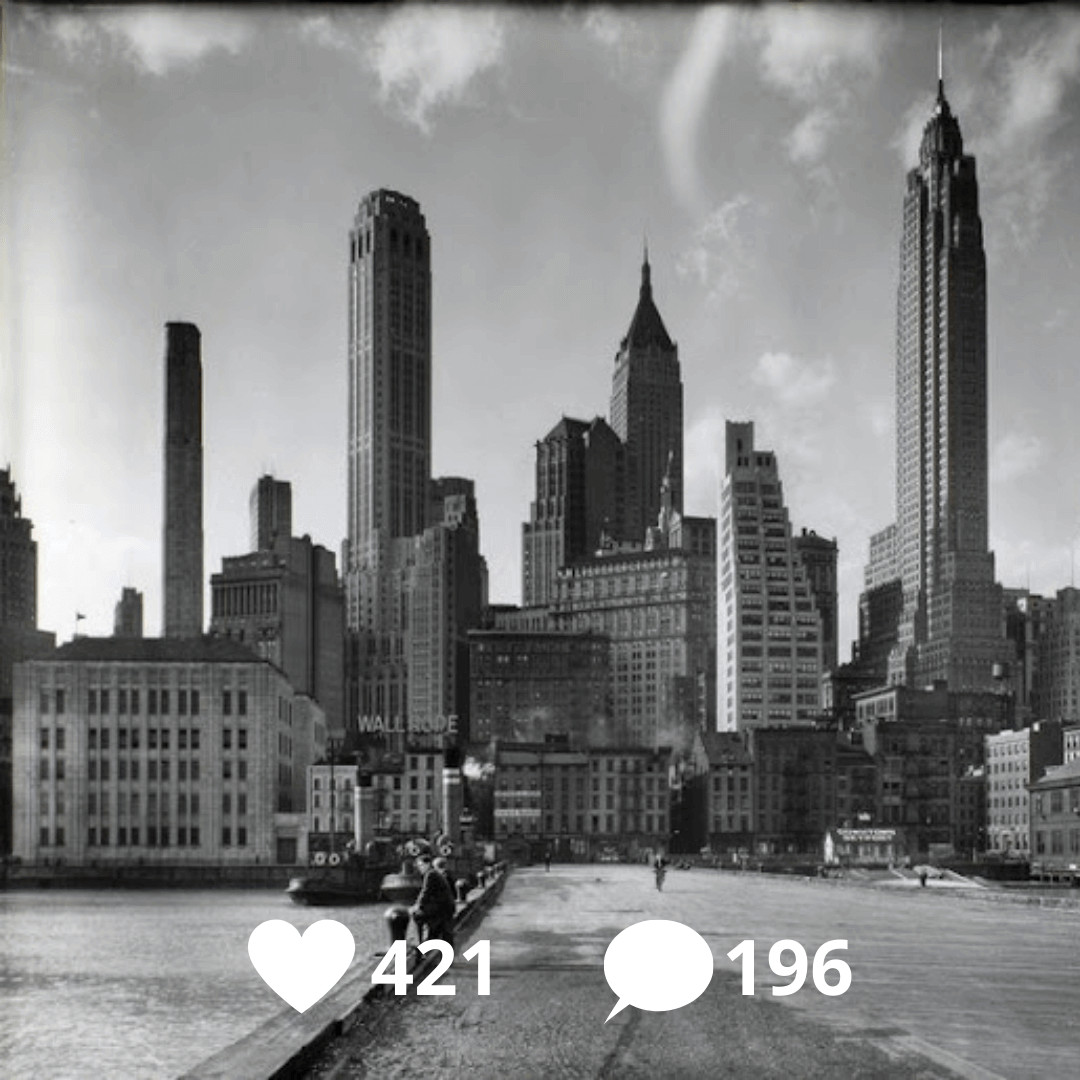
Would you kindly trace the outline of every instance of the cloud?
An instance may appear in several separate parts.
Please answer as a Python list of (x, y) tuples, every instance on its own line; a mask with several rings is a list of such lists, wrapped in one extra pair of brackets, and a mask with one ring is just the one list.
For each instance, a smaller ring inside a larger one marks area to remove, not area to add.
[(582, 31), (603, 50), (609, 60), (609, 74), (620, 82), (631, 87), (640, 88), (649, 84), (653, 77), (657, 52), (655, 44), (655, 37), (643, 23), (642, 19), (611, 6), (590, 7), (579, 25)]
[(796, 408), (815, 404), (824, 398), (836, 381), (835, 365), (831, 359), (817, 361), (802, 359), (785, 352), (770, 352), (762, 355), (756, 363), (752, 376), (754, 383), (774, 394), (782, 405), (791, 408)]
[(1045, 445), (1042, 439), (1035, 435), (1010, 432), (1003, 437), (993, 449), (990, 465), (990, 475), (993, 482), (1005, 483), (1031, 473), (1037, 469), (1044, 455)]
[(837, 125), (837, 118), (833, 113), (822, 107), (814, 107), (800, 122), (787, 137), (786, 144), (790, 159), (797, 164), (815, 164), (823, 158), (829, 134)]
[(253, 26), (242, 16), (223, 10), (208, 8), (171, 9), (166, 7), (135, 7), (108, 11), (58, 15), (51, 21), (50, 31), (70, 55), (97, 61), (117, 52), (139, 70), (157, 76), (163, 76), (177, 68), (193, 68), (209, 53), (220, 50), (236, 57), (253, 36)]
[(757, 204), (746, 193), (739, 193), (712, 211), (697, 231), (690, 246), (676, 261), (676, 272), (681, 276), (695, 279), (707, 289), (710, 300), (721, 300), (738, 293), (750, 268), (749, 246), (745, 237), (745, 219), (747, 212), (757, 210)]
[(891, 32), (891, 22), (876, 12), (864, 12), (849, 6), (813, 6), (773, 4), (763, 8), (757, 28), (764, 41), (760, 58), (763, 78), (805, 102), (817, 102), (829, 88), (828, 84), (839, 68), (856, 68), (875, 75), (880, 68), (883, 52)]
[(368, 60), (378, 80), (380, 98), (426, 134), (431, 130), (430, 112), (442, 104), (460, 102), (476, 77), (501, 63), (505, 45), (505, 17), (497, 11), (468, 8), (410, 6), (393, 11), (377, 31), (368, 53)]
[(752, 33), (762, 42), (759, 63), (762, 80), (808, 106), (809, 110), (784, 141), (789, 157), (794, 163), (811, 167), (811, 173), (821, 179), (820, 170), (815, 168), (824, 156), (829, 136), (839, 125), (850, 101), (849, 76), (875, 77), (880, 70), (884, 51), (893, 31), (893, 20), (877, 11), (865, 12), (848, 7), (775, 4), (764, 7), (749, 23)]
[(662, 94), (659, 117), (661, 142), (670, 181), (681, 205), (696, 216), (704, 216), (708, 203), (699, 172), (696, 158), (698, 134), (715, 77), (735, 37), (738, 13), (733, 7), (705, 8), (697, 16), (691, 29), (687, 43)]
[(691, 506), (697, 508), (693, 512), (713, 516), (717, 513), (717, 500), (721, 474), (725, 427), (725, 422), (720, 408), (714, 405), (707, 408), (705, 412), (692, 422), (685, 434), (684, 447), (684, 505), (689, 513)]

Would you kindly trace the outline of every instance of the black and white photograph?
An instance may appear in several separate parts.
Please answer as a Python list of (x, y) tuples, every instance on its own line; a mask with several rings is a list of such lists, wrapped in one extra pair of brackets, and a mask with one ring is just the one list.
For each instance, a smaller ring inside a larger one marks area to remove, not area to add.
[(0, 0), (0, 1067), (12, 1080), (346, 1080), (350, 1078), (1043, 1080), (1080, 1074), (1080, 7), (1063, 5), (723, 4), (39, 4)]

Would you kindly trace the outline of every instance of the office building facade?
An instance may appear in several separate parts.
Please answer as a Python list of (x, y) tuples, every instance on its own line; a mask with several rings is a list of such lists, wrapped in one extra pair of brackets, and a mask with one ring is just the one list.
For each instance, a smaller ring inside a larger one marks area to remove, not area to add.
[(822, 623), (805, 566), (795, 544), (774, 453), (755, 447), (753, 423), (726, 423), (726, 461), (720, 496), (717, 656), (718, 730), (731, 731), (774, 725), (811, 724), (821, 713), (821, 679), (823, 667)]

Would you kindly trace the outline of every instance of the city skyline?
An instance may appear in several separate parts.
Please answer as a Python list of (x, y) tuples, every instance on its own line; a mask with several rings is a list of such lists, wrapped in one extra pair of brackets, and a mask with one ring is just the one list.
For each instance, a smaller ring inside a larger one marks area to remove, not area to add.
[[(161, 326), (188, 319), (203, 331), (206, 577), (246, 547), (248, 491), (266, 471), (293, 484), (295, 530), (336, 551), (345, 535), (346, 226), (366, 192), (385, 184), (421, 203), (432, 239), (433, 473), (474, 478), (493, 602), (520, 600), (520, 523), (528, 518), (536, 443), (565, 415), (588, 419), (604, 410), (617, 346), (633, 311), (646, 232), (656, 301), (678, 350), (686, 393), (685, 511), (716, 516), (723, 421), (749, 419), (782, 462), (793, 524), (839, 540), (841, 660), (847, 658), (870, 535), (893, 518), (895, 303), (903, 174), (934, 103), (937, 25), (935, 14), (855, 9), (529, 12), (445, 9), (423, 22), (411, 7), (385, 13), (155, 9), (58, 15), (6, 9), (6, 109), (16, 165), (6, 183), (9, 297), (0, 461), (10, 463), (39, 547), (39, 624), (67, 638), (80, 611), (88, 634), (106, 634), (123, 586), (145, 590), (150, 634), (160, 627)], [(1051, 592), (1069, 583), (1080, 510), (1068, 494), (1078, 448), (1069, 410), (1080, 394), (1075, 340), (1080, 180), (1065, 164), (1077, 146), (1080, 20), (1070, 12), (948, 11), (944, 55), (949, 98), (978, 161), (987, 252), (990, 335), (990, 540), (1002, 583)]]

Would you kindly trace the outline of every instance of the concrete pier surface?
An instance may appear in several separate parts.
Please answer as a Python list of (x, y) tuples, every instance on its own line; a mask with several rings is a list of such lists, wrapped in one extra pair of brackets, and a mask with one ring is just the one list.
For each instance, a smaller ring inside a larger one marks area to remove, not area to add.
[[(703, 870), (669, 871), (663, 893), (657, 893), (650, 870), (642, 865), (557, 865), (515, 870), (501, 898), (469, 940), (490, 940), (490, 996), (477, 996), (477, 964), (461, 958), (471, 942), (458, 941), (457, 959), (439, 983), (455, 985), (454, 996), (392, 997), (370, 1007), (363, 1021), (331, 1045), (305, 1076), (322, 1078), (563, 1077), (887, 1077), (1050, 1078), (1080, 1074), (1080, 918), (1076, 911), (959, 901), (944, 889), (872, 889), (843, 887), (801, 879)], [(608, 944), (626, 926), (648, 919), (674, 920), (692, 927), (706, 939), (714, 956), (713, 982), (696, 1002), (668, 1012), (647, 1012), (631, 1006), (604, 1023), (617, 998), (604, 978), (603, 961)], [(768, 969), (769, 946), (785, 937), (802, 943), (810, 958), (826, 940), (848, 939), (848, 951), (834, 953), (851, 967), (852, 987), (840, 997), (822, 995), (810, 980), (793, 996), (773, 997), (770, 986), (787, 983)], [(740, 966), (726, 955), (747, 937), (756, 941), (756, 988), (754, 997), (741, 995)]]

